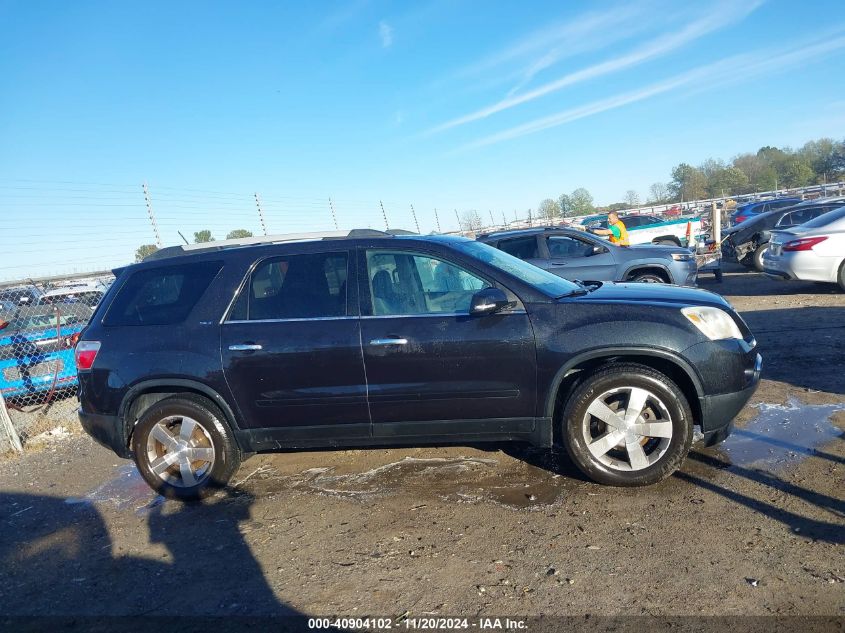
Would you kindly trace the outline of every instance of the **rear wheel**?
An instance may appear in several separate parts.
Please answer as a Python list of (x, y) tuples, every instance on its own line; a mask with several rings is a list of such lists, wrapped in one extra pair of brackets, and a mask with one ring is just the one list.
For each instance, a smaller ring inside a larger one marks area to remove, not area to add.
[(758, 246), (755, 250), (753, 256), (753, 268), (759, 272), (763, 272), (764, 268), (763, 261), (763, 257), (764, 253), (768, 250), (770, 244), (766, 243)]
[(157, 403), (142, 415), (134, 429), (132, 441), (135, 461), (141, 475), (154, 490), (165, 497), (189, 500), (202, 498), (225, 486), (240, 465), (241, 455), (230, 430), (218, 408), (204, 398), (191, 395), (183, 395), (167, 398)]
[(845, 292), (845, 259), (840, 266), (838, 276), (838, 283), (841, 289)]
[(676, 471), (686, 457), (692, 441), (692, 414), (686, 398), (678, 386), (664, 374), (640, 365), (620, 364), (602, 369), (587, 377), (575, 390), (566, 405), (562, 420), (565, 445), (570, 458), (585, 475), (600, 483), (619, 486), (639, 486), (652, 484), (662, 480)]

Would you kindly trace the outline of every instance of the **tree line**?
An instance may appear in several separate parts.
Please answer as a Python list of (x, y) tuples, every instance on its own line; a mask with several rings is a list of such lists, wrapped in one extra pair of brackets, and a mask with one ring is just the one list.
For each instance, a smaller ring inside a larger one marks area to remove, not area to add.
[[(156, 252), (159, 248), (154, 244), (144, 244), (136, 249), (135, 258), (135, 262), (140, 262), (146, 257)], [(216, 240), (209, 229), (204, 229), (194, 233), (194, 243), (202, 243), (213, 242)], [(227, 234), (225, 239), (239, 239), (253, 237), (253, 233), (245, 229), (236, 229), (231, 231)]]
[[(570, 193), (542, 200), (536, 211), (528, 209), (528, 218), (549, 221), (561, 218), (632, 208), (643, 205), (670, 204), (702, 199), (723, 197), (813, 185), (845, 180), (845, 140), (835, 141), (829, 137), (807, 142), (798, 149), (764, 146), (755, 153), (740, 153), (728, 162), (720, 159), (708, 159), (698, 166), (682, 163), (671, 169), (671, 181), (652, 183), (644, 202), (637, 191), (628, 189), (623, 200), (597, 208), (589, 191), (580, 187)], [(478, 210), (467, 210), (458, 217), (461, 230), (481, 230), (487, 223)], [(194, 232), (194, 243), (210, 242), (215, 239), (209, 229)], [(136, 250), (136, 262), (157, 250), (154, 244), (144, 244)], [(237, 229), (227, 233), (226, 239), (246, 238), (253, 235), (249, 230)], [(491, 224), (497, 224), (491, 212)], [(503, 223), (508, 224), (503, 215)]]
[(682, 163), (673, 168), (670, 182), (656, 182), (650, 186), (644, 202), (636, 190), (627, 190), (623, 200), (603, 207), (594, 207), (589, 193), (584, 189), (576, 189), (571, 195), (563, 194), (556, 199), (546, 198), (538, 206), (537, 215), (545, 220), (589, 214), (595, 211), (604, 212), (646, 205), (669, 204), (703, 199), (725, 197), (836, 182), (845, 179), (845, 141), (822, 138), (806, 143), (798, 149), (764, 146), (755, 153), (740, 153), (729, 162), (719, 159), (708, 159), (698, 166)]

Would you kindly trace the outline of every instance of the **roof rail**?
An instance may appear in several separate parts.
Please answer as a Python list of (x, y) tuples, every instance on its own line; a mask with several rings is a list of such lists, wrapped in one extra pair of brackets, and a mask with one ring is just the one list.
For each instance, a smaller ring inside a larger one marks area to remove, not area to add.
[(354, 229), (350, 231), (305, 232), (232, 239), (194, 244), (189, 244), (164, 247), (145, 257), (143, 261), (150, 261), (190, 254), (218, 251), (230, 248), (292, 242), (371, 237), (393, 237), (393, 233), (370, 229)]

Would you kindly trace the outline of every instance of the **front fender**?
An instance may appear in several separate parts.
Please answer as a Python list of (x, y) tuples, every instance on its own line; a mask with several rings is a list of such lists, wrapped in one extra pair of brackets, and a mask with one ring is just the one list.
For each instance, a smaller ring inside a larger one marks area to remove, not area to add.
[(553, 417), (557, 393), (565, 377), (577, 366), (588, 361), (604, 358), (614, 358), (624, 361), (626, 357), (632, 358), (646, 356), (657, 358), (671, 362), (680, 368), (689, 378), (694, 387), (699, 398), (703, 396), (704, 392), (701, 377), (695, 367), (677, 353), (671, 350), (651, 347), (631, 346), (619, 347), (601, 347), (586, 351), (573, 357), (558, 370), (551, 383), (547, 394), (544, 409), (544, 416)]

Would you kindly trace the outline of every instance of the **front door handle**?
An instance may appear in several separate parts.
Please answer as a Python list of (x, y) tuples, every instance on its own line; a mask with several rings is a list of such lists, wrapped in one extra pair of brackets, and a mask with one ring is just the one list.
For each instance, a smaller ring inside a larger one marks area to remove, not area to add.
[(262, 349), (262, 345), (258, 344), (234, 344), (227, 347), (231, 351), (257, 351)]
[(369, 344), (372, 346), (403, 345), (405, 345), (408, 343), (407, 339), (403, 338), (382, 338), (371, 340)]

